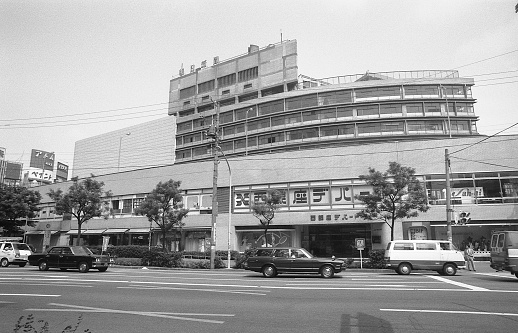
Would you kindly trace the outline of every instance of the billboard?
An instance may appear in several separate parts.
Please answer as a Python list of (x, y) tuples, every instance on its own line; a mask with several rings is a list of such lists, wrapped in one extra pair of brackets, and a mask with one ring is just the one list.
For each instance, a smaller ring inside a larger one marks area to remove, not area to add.
[(53, 172), (54, 168), (54, 164), (55, 154), (53, 153), (35, 149), (32, 149), (30, 161), (29, 176), (28, 175), (29, 180), (33, 180), (33, 179), (46, 181), (51, 182), (54, 178), (54, 174)]
[(69, 169), (68, 165), (66, 165), (60, 162), (57, 162), (56, 175), (56, 179), (59, 180), (66, 181), (68, 178), (68, 169)]

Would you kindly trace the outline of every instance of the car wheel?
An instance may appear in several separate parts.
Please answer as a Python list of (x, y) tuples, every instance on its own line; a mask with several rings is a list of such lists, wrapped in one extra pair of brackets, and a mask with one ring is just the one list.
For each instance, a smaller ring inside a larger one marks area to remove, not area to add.
[(334, 270), (332, 266), (330, 265), (326, 265), (321, 268), (320, 273), (323, 278), (332, 278), (334, 275)]
[(108, 267), (100, 267), (102, 268), (98, 268), (99, 272), (103, 272), (107, 271)]
[(26, 265), (26, 263), (19, 263), (19, 265), (18, 263), (19, 267), (25, 267)]
[(407, 263), (401, 263), (398, 267), (398, 272), (402, 275), (407, 275), (411, 273), (412, 269), (411, 265)]
[(277, 274), (275, 267), (272, 266), (272, 265), (268, 265), (264, 267), (263, 266), (262, 272), (263, 276), (269, 278), (275, 277)]
[(443, 268), (443, 274), (449, 276), (453, 276), (455, 275), (457, 270), (455, 266), (456, 265), (450, 264), (445, 264)]
[(49, 269), (48, 265), (46, 261), (41, 261), (38, 266), (39, 270), (42, 271), (47, 271)]
[(7, 258), (2, 258), (0, 261), (0, 266), (3, 267), (7, 267), (9, 266), (9, 262)]
[(89, 268), (88, 263), (84, 262), (80, 262), (78, 266), (79, 272), (84, 273), (88, 272), (89, 270)]

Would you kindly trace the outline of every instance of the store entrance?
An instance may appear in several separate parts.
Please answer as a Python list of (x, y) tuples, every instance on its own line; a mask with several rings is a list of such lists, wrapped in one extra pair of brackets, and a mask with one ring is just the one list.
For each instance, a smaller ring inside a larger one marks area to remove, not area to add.
[(367, 256), (369, 250), (372, 246), (371, 241), (371, 226), (368, 224), (352, 224), (350, 225), (322, 226), (309, 226), (309, 243), (308, 250), (316, 256), (325, 257), (335, 256), (339, 258), (350, 258), (359, 257), (359, 252), (355, 246), (355, 238), (365, 238), (366, 242), (366, 247), (363, 252), (363, 256)]

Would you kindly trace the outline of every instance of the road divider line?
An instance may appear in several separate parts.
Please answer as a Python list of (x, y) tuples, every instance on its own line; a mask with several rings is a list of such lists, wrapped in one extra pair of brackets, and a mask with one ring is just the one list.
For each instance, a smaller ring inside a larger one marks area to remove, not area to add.
[(14, 296), (31, 297), (61, 297), (61, 295), (43, 294), (26, 294), (14, 293), (10, 294), (6, 293), (0, 293), (0, 296)]
[(455, 314), (462, 314), (485, 315), (508, 316), (518, 316), (518, 313), (491, 312), (475, 311), (466, 311), (444, 310), (435, 310), (413, 309), (380, 309), (380, 311), (395, 312), (401, 312), (424, 313), (432, 313)]

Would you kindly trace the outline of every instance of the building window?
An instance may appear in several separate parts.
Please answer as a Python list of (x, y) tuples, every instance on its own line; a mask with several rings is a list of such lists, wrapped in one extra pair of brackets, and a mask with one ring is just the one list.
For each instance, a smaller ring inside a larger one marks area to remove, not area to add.
[(235, 117), (236, 121), (246, 119), (248, 119), (252, 117), (256, 117), (257, 115), (257, 111), (255, 107), (251, 107), (247, 108), (235, 110)]
[(341, 91), (336, 91), (323, 93), (319, 93), (318, 96), (318, 105), (328, 105), (332, 104), (351, 103), (352, 101), (351, 90), (343, 90)]
[(230, 94), (230, 90), (224, 90), (223, 92), (222, 90), (222, 95), (225, 95)]
[(238, 98), (239, 102), (243, 102), (254, 99), (258, 98), (258, 93), (257, 91), (255, 92), (239, 96)]
[(191, 86), (180, 90), (180, 99), (183, 99), (194, 96), (195, 94), (195, 86)]
[(231, 105), (235, 104), (235, 98), (231, 98), (224, 100), (220, 101), (220, 107), (228, 106)]
[(230, 74), (222, 77), (219, 77), (217, 80), (218, 86), (219, 88), (228, 86), (232, 85), (236, 83), (236, 74), (234, 73)]
[(215, 87), (215, 81), (213, 80), (209, 80), (211, 81), (208, 81), (198, 84), (198, 94), (204, 93), (209, 91), (213, 91)]
[(226, 112), (221, 114), (220, 117), (220, 123), (222, 124), (229, 123), (233, 121), (233, 113), (232, 111), (230, 112)]
[(338, 118), (351, 117), (353, 116), (353, 109), (349, 107), (338, 107), (337, 110), (337, 116)]
[(370, 117), (375, 116), (379, 116), (379, 110), (377, 105), (373, 106), (368, 106), (358, 107), (357, 109), (357, 113), (358, 117), (366, 116)]
[(317, 96), (318, 95), (315, 94), (311, 95), (286, 99), (286, 109), (288, 110), (292, 110), (302, 108), (317, 106), (318, 104)]
[(440, 114), (441, 112), (441, 107), (440, 103), (425, 103), (425, 113), (429, 114), (431, 113)]
[(400, 104), (396, 104), (398, 105), (381, 105), (380, 110), (380, 114), (383, 115), (392, 115), (401, 116), (402, 114), (402, 108)]
[(302, 138), (305, 139), (318, 138), (319, 134), (318, 128), (309, 128), (311, 129), (306, 129), (302, 130)]
[(188, 109), (190, 110), (180, 111), (179, 113), (179, 117), (183, 117), (188, 116), (194, 114), (194, 109)]
[(406, 111), (407, 115), (423, 115), (423, 107), (422, 103), (416, 103), (414, 104), (406, 104)]
[(246, 84), (244, 85), (244, 89), (247, 89), (252, 88), (252, 84), (250, 83), (251, 84)]
[(284, 110), (284, 101), (282, 100), (278, 100), (280, 101), (275, 101), (267, 103), (261, 104), (259, 106), (259, 115), (264, 115), (277, 112), (280, 112)]
[(286, 133), (286, 140), (288, 141), (297, 140), (301, 140), (302, 138), (302, 132), (297, 130), (293, 131), (290, 131)]
[(381, 126), (381, 132), (389, 133), (398, 132), (403, 132), (404, 130), (404, 126), (402, 122), (393, 122), (389, 123), (382, 123)]
[(254, 79), (258, 77), (258, 68), (257, 66), (255, 67), (244, 70), (238, 72), (238, 82), (242, 82), (247, 81)]
[(379, 123), (369, 123), (365, 124), (358, 124), (358, 133), (359, 135), (364, 134), (368, 135), (371, 134), (381, 134), (381, 127)]
[(407, 98), (416, 97), (414, 98), (429, 97), (438, 97), (439, 93), (439, 91), (438, 86), (430, 85), (422, 85), (418, 86), (404, 86), (405, 97)]

